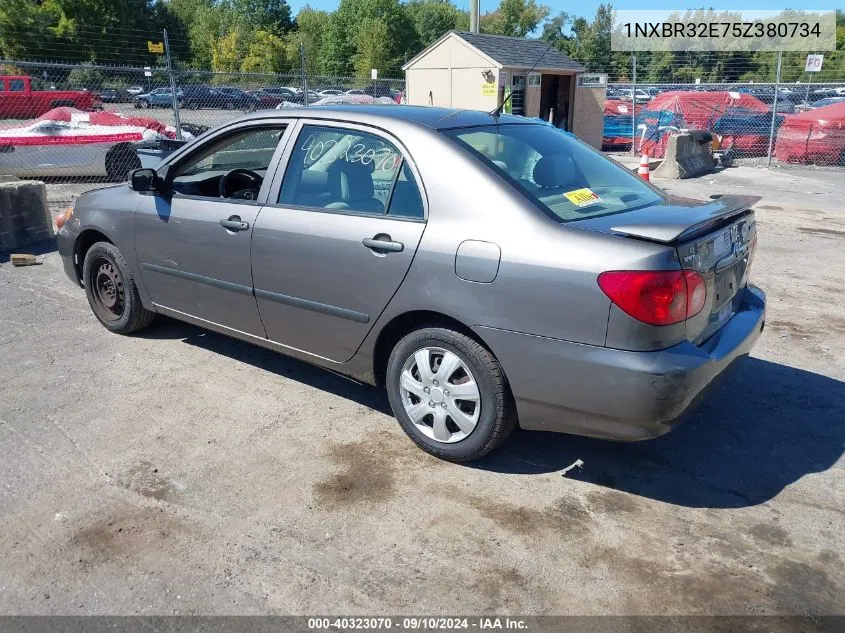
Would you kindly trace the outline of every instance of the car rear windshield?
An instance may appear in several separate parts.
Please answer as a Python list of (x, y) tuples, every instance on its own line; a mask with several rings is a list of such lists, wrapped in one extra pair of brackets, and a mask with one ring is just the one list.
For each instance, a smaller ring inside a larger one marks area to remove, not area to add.
[(505, 124), (443, 130), (444, 133), (468, 149), (517, 188), (542, 209), (561, 222), (565, 222), (620, 213), (664, 202), (665, 197), (632, 173), (569, 134), (546, 124)]

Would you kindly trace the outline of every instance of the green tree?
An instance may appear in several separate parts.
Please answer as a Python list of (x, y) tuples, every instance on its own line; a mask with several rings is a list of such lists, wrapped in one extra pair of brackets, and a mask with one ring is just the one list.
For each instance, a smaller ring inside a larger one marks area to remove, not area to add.
[(236, 72), (240, 70), (241, 61), (244, 54), (245, 44), (244, 38), (240, 30), (234, 29), (227, 34), (217, 39), (212, 46), (211, 56), (211, 69), (217, 72)]
[(317, 74), (321, 71), (320, 63), (322, 56), (323, 40), (329, 19), (329, 14), (324, 11), (314, 10), (308, 4), (297, 13), (293, 29), (285, 38), (287, 53), (287, 58), (292, 66), (298, 69), (301, 65), (300, 58), (300, 43), (305, 48), (306, 73)]
[(7, 59), (27, 60), (48, 59), (63, 47), (59, 46), (60, 39), (55, 32), (55, 26), (61, 18), (61, 11), (53, 0), (46, 0), (40, 3), (30, 0), (4, 0), (0, 5), (0, 54)]
[(238, 24), (244, 27), (258, 31), (263, 31), (279, 35), (291, 30), (292, 24), (290, 7), (285, 0), (229, 0), (231, 13), (235, 16)]
[(390, 58), (390, 46), (388, 45), (389, 29), (385, 22), (376, 18), (367, 18), (360, 26), (354, 40), (356, 51), (353, 62), (356, 75), (361, 76), (367, 76), (372, 69), (383, 69), (394, 68), (397, 64), (397, 60)]
[(612, 8), (610, 4), (600, 4), (592, 21), (567, 12), (563, 12), (546, 22), (543, 29), (542, 39), (554, 44), (560, 50), (580, 62), (593, 72), (606, 72), (615, 77), (625, 72), (630, 65), (630, 53), (611, 53), (610, 48), (612, 25)]
[(374, 29), (371, 20), (380, 20), (386, 29), (382, 31), (386, 40), (378, 44), (384, 47), (384, 52), (379, 54), (380, 58), (389, 60), (390, 66), (378, 70), (384, 74), (394, 74), (399, 72), (399, 68), (404, 61), (420, 49), (413, 23), (399, 0), (341, 0), (339, 7), (330, 17), (325, 30), (320, 68), (324, 74), (347, 75), (354, 71), (356, 58), (364, 41), (357, 36), (362, 29)]
[(536, 0), (502, 0), (495, 11), (487, 13), (481, 16), (480, 30), (485, 33), (519, 37), (524, 37), (536, 29), (550, 13), (550, 8), (545, 5), (537, 4)]
[(411, 19), (421, 47), (428, 46), (450, 30), (455, 29), (468, 29), (468, 16), (466, 12), (460, 10), (449, 0), (411, 0), (405, 4), (405, 9)]
[(271, 32), (256, 30), (249, 38), (246, 46), (245, 55), (240, 64), (240, 71), (247, 72), (281, 73), (290, 69), (284, 39)]

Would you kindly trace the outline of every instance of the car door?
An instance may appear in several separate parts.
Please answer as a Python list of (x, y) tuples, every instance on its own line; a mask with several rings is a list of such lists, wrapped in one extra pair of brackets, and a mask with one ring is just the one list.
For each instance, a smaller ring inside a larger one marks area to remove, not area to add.
[(213, 136), (165, 168), (169, 194), (143, 195), (135, 214), (135, 247), (145, 286), (157, 308), (181, 315), (188, 315), (256, 336), (266, 337), (254, 299), (250, 260), (250, 243), (256, 219), (269, 186), (267, 175), (285, 136), (286, 124), (257, 122), (250, 125), (239, 124)]
[(253, 233), (252, 260), (256, 299), (269, 340), (334, 361), (346, 361), (352, 357), (402, 282), (410, 266), (425, 227), (424, 198), (418, 176), (408, 154), (396, 140), (375, 129), (344, 123), (300, 122), (295, 141), (291, 140), (270, 192)]

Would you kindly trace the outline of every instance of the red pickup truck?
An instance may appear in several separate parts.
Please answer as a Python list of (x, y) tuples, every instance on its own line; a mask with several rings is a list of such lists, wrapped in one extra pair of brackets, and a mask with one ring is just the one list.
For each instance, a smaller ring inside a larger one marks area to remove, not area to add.
[(98, 93), (86, 91), (33, 91), (31, 84), (31, 78), (26, 76), (0, 76), (0, 118), (32, 118), (37, 117), (54, 108), (64, 106), (89, 111), (102, 105)]

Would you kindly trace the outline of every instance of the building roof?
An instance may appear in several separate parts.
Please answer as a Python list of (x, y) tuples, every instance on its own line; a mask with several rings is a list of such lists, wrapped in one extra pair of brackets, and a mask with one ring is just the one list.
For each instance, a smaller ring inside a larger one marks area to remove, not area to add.
[(512, 67), (529, 69), (536, 64), (538, 69), (554, 69), (569, 70), (575, 72), (582, 72), (586, 70), (583, 66), (553, 47), (549, 48), (549, 44), (541, 40), (486, 34), (480, 34), (458, 31), (452, 31), (459, 37), (504, 67)]

